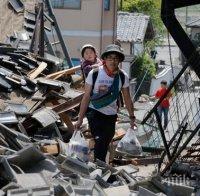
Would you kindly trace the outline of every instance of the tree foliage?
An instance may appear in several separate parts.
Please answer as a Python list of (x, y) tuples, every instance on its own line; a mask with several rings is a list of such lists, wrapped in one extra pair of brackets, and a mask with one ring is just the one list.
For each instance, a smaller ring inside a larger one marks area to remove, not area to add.
[(132, 70), (132, 74), (131, 74), (133, 78), (137, 78), (137, 80), (141, 80), (143, 77), (146, 71), (147, 71), (147, 75), (145, 79), (146, 80), (148, 80), (154, 76), (155, 76), (156, 72), (155, 63), (153, 59), (152, 60), (150, 56), (148, 55), (150, 54), (144, 53), (138, 56), (137, 57), (134, 63), (133, 69)]

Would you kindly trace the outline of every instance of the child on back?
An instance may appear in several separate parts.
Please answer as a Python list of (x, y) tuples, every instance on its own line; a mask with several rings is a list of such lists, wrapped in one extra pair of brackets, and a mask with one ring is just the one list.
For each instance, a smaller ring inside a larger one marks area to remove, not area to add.
[(81, 55), (83, 59), (82, 63), (81, 64), (82, 71), (85, 79), (86, 78), (87, 78), (89, 72), (94, 68), (96, 68), (103, 64), (102, 63), (101, 61), (97, 56), (95, 47), (89, 44), (87, 44), (83, 46), (81, 50)]

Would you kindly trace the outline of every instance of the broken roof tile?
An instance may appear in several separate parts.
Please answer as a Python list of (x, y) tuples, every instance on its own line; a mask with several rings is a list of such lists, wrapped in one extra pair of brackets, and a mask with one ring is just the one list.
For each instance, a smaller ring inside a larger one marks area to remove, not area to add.
[(117, 40), (125, 42), (141, 42), (144, 40), (150, 18), (149, 16), (139, 13), (138, 13), (119, 12), (118, 11), (117, 28)]

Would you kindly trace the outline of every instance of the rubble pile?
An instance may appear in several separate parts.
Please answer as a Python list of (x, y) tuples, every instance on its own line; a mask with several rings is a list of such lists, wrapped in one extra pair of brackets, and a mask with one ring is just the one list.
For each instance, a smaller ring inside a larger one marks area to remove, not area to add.
[(9, 128), (4, 125), (0, 124), (2, 138), (4, 135), (4, 141), (8, 143), (8, 146), (1, 144), (0, 173), (0, 177), (1, 195), (7, 194), (8, 195), (76, 195), (142, 195), (179, 195), (179, 193), (184, 190), (184, 194), (180, 194), (181, 195), (191, 195), (194, 190), (191, 186), (181, 185), (174, 181), (174, 185), (172, 182), (157, 176), (146, 179), (146, 178), (138, 175), (139, 168), (130, 164), (129, 165), (113, 167), (101, 161), (97, 160), (95, 163), (91, 162), (84, 162), (74, 157), (67, 156), (66, 153), (67, 144), (55, 138), (50, 140), (46, 139), (41, 140), (37, 140)]
[[(73, 78), (72, 74), (81, 68), (79, 67), (58, 71), (56, 63), (48, 59), (36, 56), (29, 52), (17, 50), (9, 46), (4, 45), (0, 47), (1, 55), (0, 71), (1, 79), (1, 98), (3, 102), (0, 115), (0, 181), (1, 195), (121, 195), (177, 195), (184, 188), (184, 195), (191, 195), (196, 185), (199, 168), (195, 168), (196, 172), (193, 172), (190, 178), (195, 174), (195, 179), (192, 185), (186, 183), (191, 182), (188, 177), (184, 185), (176, 181), (172, 182), (171, 178), (160, 178), (156, 171), (153, 177), (140, 175), (140, 165), (146, 165), (158, 163), (160, 160), (160, 156), (153, 156), (154, 153), (148, 153), (138, 157), (124, 156), (119, 152), (114, 153), (116, 144), (125, 134), (127, 129), (127, 119), (120, 113), (116, 133), (111, 146), (110, 155), (112, 158), (112, 166), (98, 160), (94, 162), (92, 156), (92, 151), (94, 143), (85, 121), (82, 131), (88, 143), (91, 152), (89, 161), (84, 161), (73, 155), (69, 155), (67, 151), (70, 139), (74, 130), (73, 123), (77, 118), (77, 108), (83, 95), (83, 91), (74, 88)], [(143, 147), (143, 150), (151, 150), (144, 145), (151, 136), (153, 130), (148, 133), (138, 135), (138, 138)], [(174, 173), (177, 178), (180, 174), (175, 168)], [(159, 154), (164, 150), (161, 148)], [(192, 167), (190, 171), (195, 170)]]

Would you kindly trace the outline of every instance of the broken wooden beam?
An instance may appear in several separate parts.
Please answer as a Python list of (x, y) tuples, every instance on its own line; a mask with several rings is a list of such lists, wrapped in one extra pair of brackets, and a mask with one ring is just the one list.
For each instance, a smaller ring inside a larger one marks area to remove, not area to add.
[(76, 72), (77, 71), (81, 70), (81, 66), (80, 65), (69, 69), (68, 69), (56, 72), (57, 73), (53, 73), (46, 76), (47, 79), (56, 79), (54, 78), (58, 79), (58, 75), (60, 77), (64, 75), (70, 75)]
[(46, 69), (47, 65), (47, 63), (43, 62), (41, 62), (39, 66), (39, 68), (38, 66), (35, 70), (28, 74), (28, 77), (32, 80), (36, 78), (41, 72), (42, 74), (42, 70), (43, 71)]
[(83, 94), (82, 94), (78, 96), (63, 103), (58, 105), (53, 108), (52, 109), (59, 114), (62, 113), (63, 113), (70, 110), (71, 109), (75, 108), (76, 107), (80, 104), (81, 100), (82, 100)]
[(122, 138), (125, 134), (126, 132), (123, 128), (119, 128), (119, 129), (115, 131), (115, 134), (113, 138), (113, 141), (116, 141), (122, 139)]
[(140, 158), (132, 159), (132, 164), (135, 165), (135, 164), (138, 165), (145, 165), (154, 164), (158, 164), (160, 162), (161, 158), (159, 157), (146, 157), (144, 158)]
[[(66, 112), (59, 113), (58, 110), (57, 112), (55, 108), (53, 108), (54, 111), (58, 113), (60, 117), (64, 122), (67, 126), (69, 131), (72, 132), (74, 131), (74, 127), (72, 122), (71, 121), (70, 117), (66, 114)], [(55, 105), (59, 104), (58, 103), (58, 102), (59, 101), (55, 100), (50, 101)]]
[(54, 144), (50, 145), (45, 145), (40, 147), (42, 148), (40, 148), (43, 153), (47, 153), (51, 155), (57, 155), (59, 152), (58, 145), (57, 144)]

